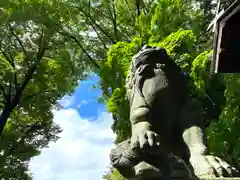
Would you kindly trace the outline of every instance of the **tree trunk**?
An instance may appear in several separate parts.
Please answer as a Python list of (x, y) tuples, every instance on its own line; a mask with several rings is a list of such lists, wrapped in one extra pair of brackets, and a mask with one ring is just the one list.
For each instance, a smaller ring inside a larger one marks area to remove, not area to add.
[[(16, 89), (16, 94), (6, 103), (4, 108), (0, 115), (0, 138), (2, 134), (7, 121), (11, 114), (14, 108), (18, 106), (19, 103), (23, 92), (27, 85), (33, 77), (33, 75), (36, 71), (38, 65), (40, 61), (44, 55), (46, 48), (46, 42), (44, 39), (44, 34), (42, 34), (40, 41), (40, 46), (38, 51), (36, 54), (37, 58), (36, 60), (30, 68), (24, 79), (24, 80), (20, 86)], [(28, 56), (24, 57), (27, 58), (27, 57)]]
[[(6, 104), (0, 116), (0, 136), (2, 135), (3, 131), (8, 119), (10, 116), (13, 110), (19, 103), (23, 92), (25, 88), (29, 82), (32, 78), (33, 77), (33, 73), (35, 72), (37, 67), (37, 63), (35, 63), (31, 68), (27, 75), (26, 76), (22, 84), (17, 90), (17, 91), (15, 95), (12, 99), (10, 103)], [(42, 57), (43, 56), (39, 57), (42, 58)]]
[(14, 108), (12, 105), (8, 104), (4, 107), (4, 108), (1, 114), (0, 115), (0, 137), (2, 133), (9, 117), (10, 117), (10, 115)]

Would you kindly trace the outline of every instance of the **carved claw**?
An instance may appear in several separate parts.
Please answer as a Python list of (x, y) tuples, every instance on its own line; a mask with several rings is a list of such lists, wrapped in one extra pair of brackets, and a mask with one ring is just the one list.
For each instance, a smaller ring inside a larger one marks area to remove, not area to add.
[(233, 167), (232, 167), (227, 163), (221, 159), (217, 157), (208, 155), (195, 155), (190, 158), (190, 163), (191, 163), (194, 170), (195, 175), (199, 178), (206, 178), (225, 177), (233, 177), (237, 175), (238, 175), (238, 171)]
[(131, 145), (132, 149), (142, 148), (146, 147), (150, 147), (159, 146), (160, 144), (159, 137), (155, 132), (151, 131), (150, 126), (148, 122), (140, 122), (134, 125), (133, 126), (133, 131), (131, 139)]
[(150, 178), (160, 178), (162, 175), (161, 171), (157, 168), (154, 166), (147, 163), (143, 161), (141, 162), (137, 165), (134, 168), (136, 176), (140, 176), (141, 178), (141, 176), (146, 178), (147, 176), (148, 180)]

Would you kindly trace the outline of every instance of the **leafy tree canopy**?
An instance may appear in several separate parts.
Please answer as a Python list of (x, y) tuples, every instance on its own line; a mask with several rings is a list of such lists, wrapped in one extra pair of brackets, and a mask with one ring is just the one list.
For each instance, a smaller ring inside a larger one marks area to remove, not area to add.
[(0, 26), (0, 36), (1, 40), (0, 47), (0, 132), (1, 136), (0, 143), (0, 177), (12, 179), (32, 179), (31, 174), (28, 173), (28, 164), (31, 158), (40, 154), (40, 150), (48, 145), (49, 141), (56, 141), (61, 130), (60, 127), (53, 122), (53, 109), (60, 108), (58, 101), (66, 94), (71, 94), (78, 84), (78, 80), (86, 79), (86, 74), (94, 69), (92, 62), (87, 59), (83, 49), (71, 37), (68, 33), (66, 21), (70, 27), (72, 17), (69, 13), (69, 7), (65, 6), (64, 1), (43, 1), (35, 0), (31, 1), (25, 0), (18, 1), (12, 0), (5, 0), (0, 2), (0, 11), (1, 15)]

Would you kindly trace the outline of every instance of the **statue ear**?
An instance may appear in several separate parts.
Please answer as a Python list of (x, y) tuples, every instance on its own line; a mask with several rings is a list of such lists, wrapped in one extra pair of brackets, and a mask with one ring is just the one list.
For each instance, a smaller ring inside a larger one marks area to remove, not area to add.
[(140, 51), (142, 51), (146, 49), (152, 48), (152, 46), (146, 45), (142, 46), (142, 47)]

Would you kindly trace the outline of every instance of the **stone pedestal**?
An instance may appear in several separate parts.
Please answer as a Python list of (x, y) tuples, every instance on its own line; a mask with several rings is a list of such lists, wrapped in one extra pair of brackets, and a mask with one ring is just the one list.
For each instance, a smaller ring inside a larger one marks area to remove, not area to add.
[[(240, 178), (234, 178), (230, 177), (226, 178), (216, 178), (204, 173), (204, 176), (197, 176), (200, 178), (196, 178), (191, 167), (187, 164), (180, 158), (171, 153), (167, 153), (163, 150), (159, 149), (155, 149), (153, 148), (146, 151), (142, 151), (136, 152), (130, 149), (130, 140), (127, 140), (117, 145), (117, 147), (111, 151), (110, 157), (112, 166), (118, 170), (126, 179), (131, 180), (240, 180)], [(237, 173), (235, 177), (240, 177)]]

